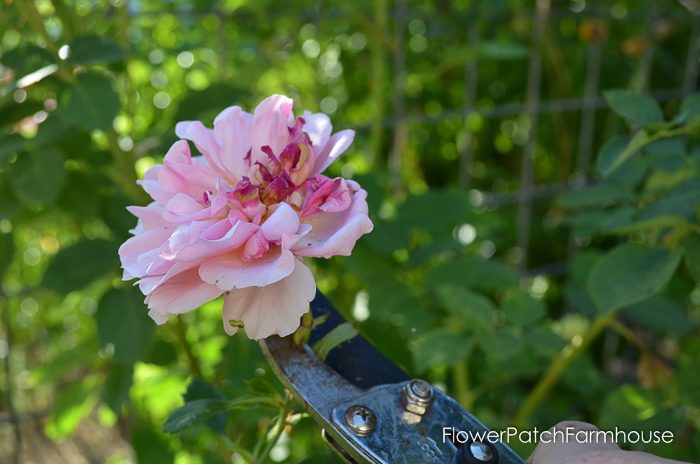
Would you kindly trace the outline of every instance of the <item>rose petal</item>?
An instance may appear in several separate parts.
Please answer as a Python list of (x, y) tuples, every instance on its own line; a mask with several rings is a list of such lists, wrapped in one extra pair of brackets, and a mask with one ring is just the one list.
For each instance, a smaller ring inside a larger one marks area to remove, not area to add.
[(256, 260), (262, 257), (270, 249), (270, 244), (260, 229), (258, 231), (249, 238), (243, 248), (242, 258), (246, 261)]
[(238, 106), (233, 106), (226, 109), (219, 114), (214, 121), (214, 135), (222, 148), (220, 157), (223, 167), (238, 181), (249, 174), (250, 164), (245, 159), (247, 154), (251, 147), (250, 135), (253, 116), (243, 110)]
[(215, 286), (202, 281), (199, 277), (197, 270), (193, 268), (177, 275), (161, 284), (146, 297), (146, 302), (150, 310), (149, 315), (159, 324), (163, 324), (169, 315), (178, 314), (190, 311), (221, 295), (223, 291)]
[(343, 130), (332, 135), (319, 155), (317, 156), (312, 174), (320, 174), (334, 161), (342, 155), (352, 143), (354, 139), (355, 133), (353, 130)]
[(189, 195), (182, 193), (177, 193), (169, 200), (165, 206), (165, 211), (163, 215), (164, 219), (171, 222), (184, 222), (204, 219), (209, 213), (208, 209), (203, 206)]
[(286, 234), (293, 234), (298, 231), (300, 222), (299, 215), (289, 204), (282, 202), (270, 208), (273, 212), (265, 221), (261, 226), (261, 230), (267, 240), (274, 241), (281, 240), (282, 236)]
[(164, 228), (158, 228), (145, 231), (128, 239), (125, 243), (121, 245), (118, 251), (122, 265), (122, 267), (127, 275), (132, 276), (128, 278), (140, 277), (146, 274), (148, 267), (152, 262), (144, 263), (139, 261), (139, 257), (155, 249), (156, 250), (168, 240), (172, 230)]
[(301, 316), (309, 310), (309, 304), (315, 294), (315, 282), (313, 276), (307, 267), (299, 260), (295, 259), (294, 271), (287, 277), (278, 282), (263, 288), (253, 287), (235, 290), (224, 297), (223, 322), (225, 331), (230, 335), (236, 332), (237, 328), (231, 325), (230, 321), (243, 321), (244, 329), (249, 338), (258, 340), (275, 334), (283, 337), (289, 335), (299, 327)]
[(288, 276), (294, 269), (294, 255), (287, 249), (277, 247), (271, 250), (262, 258), (250, 261), (245, 261), (235, 254), (226, 254), (208, 260), (199, 267), (199, 274), (202, 280), (227, 291), (255, 286), (262, 287), (278, 282)]
[(288, 128), (291, 122), (293, 102), (290, 98), (282, 95), (272, 95), (261, 102), (256, 108), (253, 115), (251, 135), (252, 155), (252, 163), (259, 161), (263, 163), (267, 163), (268, 156), (261, 151), (262, 147), (269, 146), (276, 155), (280, 154), (284, 147), (288, 143), (289, 135)]
[(224, 172), (224, 167), (219, 157), (219, 153), (221, 149), (214, 135), (213, 130), (207, 128), (199, 121), (183, 121), (176, 124), (175, 133), (179, 138), (192, 141), (213, 168), (220, 172)]
[(325, 113), (311, 113), (307, 111), (304, 111), (303, 116), (305, 123), (302, 129), (308, 134), (314, 148), (319, 154), (326, 144), (331, 134), (332, 128), (330, 119)]
[[(232, 227), (227, 219), (209, 227), (188, 243), (180, 247), (166, 258), (182, 261), (186, 261), (203, 260), (218, 254), (235, 250), (243, 246), (246, 242), (260, 227), (244, 221), (238, 221)], [(225, 233), (217, 238), (209, 238), (220, 234), (221, 230), (216, 230), (221, 228), (223, 223), (228, 223), (229, 227)]]
[(353, 196), (352, 206), (343, 212), (318, 214), (304, 221), (312, 226), (312, 230), (305, 236), (298, 241), (292, 250), (297, 256), (304, 256), (329, 258), (336, 255), (349, 256), (356, 242), (363, 235), (372, 231), (373, 225), (367, 214), (368, 208), (366, 200), (366, 191), (359, 189)]
[(133, 206), (129, 206), (126, 208), (128, 211), (139, 219), (136, 229), (139, 231), (149, 230), (155, 228), (170, 226), (167, 222), (163, 220), (162, 216), (164, 209), (162, 205), (155, 202), (153, 202), (145, 207)]
[(163, 167), (158, 173), (157, 178), (159, 184), (161, 188), (169, 192), (176, 193), (178, 192), (187, 194), (194, 197), (200, 197), (204, 191), (209, 190), (214, 182), (216, 182), (216, 172), (206, 163), (198, 162), (191, 157), (189, 144), (184, 140), (179, 140), (172, 145), (165, 157)]

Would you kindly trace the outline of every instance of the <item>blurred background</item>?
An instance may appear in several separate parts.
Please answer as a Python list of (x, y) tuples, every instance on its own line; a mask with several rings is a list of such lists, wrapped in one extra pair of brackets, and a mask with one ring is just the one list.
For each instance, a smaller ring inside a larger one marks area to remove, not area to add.
[[(0, 16), (0, 463), (243, 463), (234, 450), (253, 450), (269, 433), (276, 412), (264, 408), (232, 412), (172, 436), (162, 431), (163, 422), (184, 400), (222, 396), (233, 398), (282, 390), (254, 344), (241, 335), (230, 338), (221, 330), (219, 301), (158, 328), (147, 318), (140, 293), (121, 281), (116, 249), (136, 222), (124, 206), (148, 202), (134, 181), (167, 152), (178, 120), (200, 119), (208, 125), (227, 105), (240, 104), (250, 111), (266, 95), (283, 92), (295, 99), (295, 108), (329, 113), (336, 129), (355, 128), (355, 143), (329, 174), (355, 178), (368, 192), (375, 232), (361, 240), (352, 257), (312, 262), (319, 287), (387, 355), (413, 375), (435, 381), (493, 429), (513, 425), (546, 428), (563, 419), (589, 420), (604, 428), (674, 431), (674, 445), (635, 445), (667, 457), (696, 461), (700, 454), (700, 268), (698, 136), (674, 129), (700, 110), (697, 92), (700, 63), (700, 3), (695, 0), (523, 0), (473, 1), (359, 0), (354, 2), (242, 0), (2, 0)], [(326, 448), (312, 419), (297, 414), (269, 451), (272, 462), (339, 462)], [(640, 132), (663, 134), (611, 171), (610, 164)], [(534, 444), (511, 444), (526, 457)]]

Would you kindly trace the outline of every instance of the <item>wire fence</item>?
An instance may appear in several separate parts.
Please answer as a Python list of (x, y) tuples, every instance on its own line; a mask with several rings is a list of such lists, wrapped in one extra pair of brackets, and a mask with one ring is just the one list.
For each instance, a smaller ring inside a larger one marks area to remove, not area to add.
[[(401, 84), (396, 84), (393, 117), (384, 122), (395, 129), (395, 134), (402, 130), (401, 123), (430, 124), (452, 119), (463, 119), (472, 114), (477, 114), (486, 119), (495, 119), (510, 116), (524, 116), (529, 123), (530, 128), (526, 143), (522, 150), (519, 189), (511, 192), (484, 194), (483, 206), (494, 208), (513, 203), (517, 204), (517, 247), (520, 252), (519, 268), (524, 275), (540, 273), (560, 273), (566, 269), (565, 263), (558, 262), (528, 270), (528, 254), (532, 224), (533, 201), (554, 196), (573, 188), (581, 188), (586, 184), (593, 155), (593, 136), (596, 124), (596, 110), (607, 106), (599, 91), (604, 40), (594, 38), (588, 46), (583, 95), (553, 100), (542, 100), (541, 95), (543, 75), (542, 32), (548, 22), (571, 16), (571, 12), (552, 12), (550, 0), (537, 0), (532, 22), (531, 49), (525, 84), (526, 92), (524, 101), (484, 107), (476, 105), (477, 84), (479, 80), (479, 62), (475, 59), (466, 60), (464, 74), (465, 99), (463, 108), (445, 111), (435, 116), (420, 114), (403, 115), (404, 105)], [(556, 114), (566, 112), (581, 112), (576, 155), (576, 167), (569, 182), (540, 185), (535, 185), (534, 173), (535, 149), (538, 143), (543, 143), (537, 138), (538, 121), (542, 114)], [(689, 95), (697, 90), (700, 64), (700, 2), (681, 1), (691, 14), (684, 15), (661, 14), (654, 4), (644, 15), (634, 14), (628, 18), (647, 21), (650, 38), (659, 21), (670, 19), (692, 23), (682, 83), (679, 88), (648, 90), (648, 84), (651, 79), (654, 45), (649, 46), (639, 57), (640, 81), (638, 90), (644, 91), (661, 103)], [(397, 35), (394, 51), (395, 76), (398, 82), (405, 73), (405, 41), (401, 38), (405, 30), (406, 0), (397, 0), (395, 12)], [(470, 166), (474, 157), (474, 145), (471, 134), (467, 134), (467, 141), (460, 146), (460, 183), (467, 190), (471, 185)], [(400, 168), (400, 161), (395, 159), (402, 150), (395, 138), (389, 168), (395, 171)], [(473, 44), (479, 42), (479, 29), (472, 25), (468, 30), (467, 40)], [(586, 12), (587, 17), (611, 19), (609, 12), (594, 9)]]
[[(463, 69), (464, 102), (460, 107), (444, 109), (437, 114), (408, 111), (406, 79), (410, 70), (407, 55), (407, 23), (410, 18), (421, 17), (427, 22), (440, 20), (420, 4), (404, 0), (375, 1), (369, 9), (375, 12), (375, 27), (387, 29), (388, 51), (393, 73), (390, 112), (381, 117), (379, 125), (390, 132), (387, 165), (394, 191), (402, 191), (401, 176), (411, 125), (429, 126), (451, 121), (463, 121), (471, 115), (477, 115), (488, 122), (511, 117), (524, 117), (529, 127), (526, 141), (522, 147), (517, 187), (509, 191), (482, 192), (480, 206), (495, 208), (516, 205), (516, 246), (519, 251), (519, 270), (530, 275), (528, 251), (531, 246), (533, 203), (585, 185), (594, 159), (594, 135), (599, 127), (595, 112), (607, 106), (600, 89), (606, 43), (606, 30), (593, 31), (588, 39), (583, 82), (580, 94), (545, 100), (541, 91), (546, 77), (544, 50), (547, 38), (544, 32), (553, 24), (569, 20), (592, 22), (594, 30), (602, 21), (611, 28), (622, 22), (639, 24), (646, 28), (645, 38), (649, 44), (638, 56), (636, 90), (645, 92), (663, 104), (688, 95), (697, 89), (700, 64), (700, 4), (698, 0), (659, 1), (627, 11), (603, 2), (573, 2), (565, 5), (549, 0), (533, 0), (533, 8), (516, 11), (505, 6), (479, 5), (462, 12), (450, 12), (451, 25), (461, 25), (464, 41), (474, 48), (491, 33), (482, 25), (501, 24), (516, 16), (527, 20), (530, 30), (528, 63), (523, 81), (524, 89), (522, 101), (488, 104), (479, 103), (479, 87), (483, 79), (484, 60), (475, 56), (466, 58)], [(551, 140), (537, 136), (542, 116), (556, 117), (564, 113), (580, 115), (576, 136), (574, 168), (566, 181), (538, 183), (535, 177), (536, 152)], [(681, 74), (683, 79), (676, 88), (650, 89), (653, 75), (657, 28), (669, 22), (689, 24), (686, 60)], [(223, 63), (231, 54), (224, 30), (231, 24), (257, 20), (255, 14), (245, 9), (228, 11), (217, 4), (210, 8), (194, 8), (172, 3), (169, 9), (147, 10), (138, 2), (132, 0), (127, 3), (129, 16), (134, 19), (158, 17), (166, 13), (191, 22), (212, 14), (219, 19), (217, 38), (219, 60)], [(308, 7), (296, 8), (293, 15), (318, 27), (328, 22), (357, 18), (357, 9), (369, 5), (327, 5), (317, 0)], [(459, 181), (464, 190), (473, 188), (473, 164), (479, 150), (475, 134), (468, 132), (458, 147)], [(456, 30), (449, 28), (431, 28), (430, 39), (451, 39)], [(291, 11), (282, 7), (265, 13), (271, 20), (288, 16)], [(376, 131), (375, 123), (369, 122), (355, 126), (359, 131)]]

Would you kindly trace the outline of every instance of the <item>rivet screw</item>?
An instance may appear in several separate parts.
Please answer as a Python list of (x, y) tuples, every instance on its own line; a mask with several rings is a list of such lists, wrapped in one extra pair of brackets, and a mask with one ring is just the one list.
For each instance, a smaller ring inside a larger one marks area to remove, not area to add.
[(373, 411), (366, 407), (358, 404), (347, 409), (345, 415), (345, 421), (349, 428), (356, 434), (362, 436), (372, 433), (376, 427), (376, 417)]
[(434, 400), (433, 387), (427, 382), (420, 379), (413, 379), (403, 389), (401, 393), (401, 403), (405, 410), (422, 416), (427, 413)]

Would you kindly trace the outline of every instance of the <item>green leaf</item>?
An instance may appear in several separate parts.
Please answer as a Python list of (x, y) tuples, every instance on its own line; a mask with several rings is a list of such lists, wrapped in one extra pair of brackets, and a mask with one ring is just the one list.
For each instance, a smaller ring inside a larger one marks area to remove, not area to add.
[(523, 59), (529, 57), (530, 50), (528, 47), (522, 44), (509, 42), (487, 41), (481, 41), (478, 45), (476, 50), (478, 57), (495, 60), (510, 60)]
[(636, 385), (627, 385), (609, 394), (602, 405), (598, 425), (602, 430), (618, 428), (632, 430), (670, 430), (677, 421), (669, 410), (664, 407), (665, 396), (663, 391), (655, 390), (646, 390)]
[(62, 249), (57, 253), (49, 264), (44, 274), (42, 285), (46, 287), (61, 293), (66, 293), (82, 288), (98, 278), (118, 269), (117, 244), (111, 241), (99, 239), (81, 241), (67, 248)]
[(241, 101), (247, 94), (247, 88), (235, 87), (228, 84), (222, 84), (216, 83), (203, 90), (190, 91), (186, 93), (184, 97), (178, 106), (173, 121), (197, 119), (203, 120), (208, 116), (215, 116), (222, 101)]
[(511, 329), (504, 329), (492, 333), (480, 332), (477, 336), (478, 343), (481, 349), (488, 354), (500, 358), (506, 358), (514, 355), (522, 350), (523, 342), (523, 337)]
[(17, 47), (0, 56), (0, 63), (14, 70), (17, 78), (21, 78), (37, 70), (50, 65), (55, 64), (53, 57), (50, 52), (45, 49), (38, 46), (29, 44)]
[(700, 282), (700, 234), (694, 233), (687, 238), (685, 242), (685, 262), (686, 266), (696, 282)]
[[(473, 221), (474, 217), (467, 192), (458, 190), (433, 190), (417, 195), (410, 196), (397, 207), (396, 216), (392, 221), (378, 221), (377, 233), (369, 234), (369, 242), (375, 249), (389, 253), (396, 249), (409, 246), (412, 235), (422, 232), (428, 234), (434, 239), (446, 238), (452, 240), (454, 227), (459, 225)], [(436, 205), (449, 205), (449, 208), (443, 208), (436, 215)]]
[(635, 198), (634, 193), (629, 189), (623, 186), (614, 184), (602, 183), (604, 184), (594, 185), (571, 191), (559, 196), (556, 201), (557, 205), (569, 208), (583, 208), (597, 206), (604, 206), (616, 203), (629, 202)]
[(131, 436), (131, 444), (136, 455), (136, 461), (141, 464), (158, 463), (172, 463), (176, 462), (175, 455), (166, 437), (151, 427), (144, 425), (139, 425), (133, 429)]
[(152, 342), (144, 362), (150, 364), (165, 366), (176, 363), (178, 356), (178, 350), (173, 341), (166, 340), (161, 336), (161, 332), (157, 332)]
[(63, 154), (54, 148), (47, 148), (36, 151), (23, 153), (12, 166), (13, 174), (10, 179), (11, 185), (14, 193), (23, 203), (32, 206), (49, 206), (55, 202), (64, 184), (66, 175)]
[(76, 38), (69, 43), (70, 53), (66, 60), (67, 63), (74, 65), (84, 65), (102, 63), (112, 63), (122, 60), (125, 56), (125, 51), (120, 47), (103, 37), (95, 35), (85, 35)]
[(361, 331), (362, 335), (382, 352), (386, 356), (406, 371), (410, 370), (413, 360), (408, 341), (414, 338), (417, 334), (427, 331), (431, 327), (425, 327), (423, 331), (412, 333), (408, 331), (403, 332), (398, 330), (387, 330), (387, 321), (374, 317), (369, 317), (367, 320), (361, 323)]
[[(188, 387), (186, 393), (182, 396), (186, 403), (202, 399), (212, 399), (221, 400), (225, 399), (225, 396), (209, 383), (199, 378), (193, 378)], [(219, 434), (223, 434), (225, 430), (227, 415), (222, 413), (214, 415), (206, 421), (207, 425)]]
[(216, 415), (228, 412), (232, 410), (260, 406), (278, 406), (271, 397), (255, 397), (249, 396), (239, 398), (232, 400), (210, 399), (201, 399), (188, 402), (178, 409), (173, 412), (166, 420), (163, 427), (164, 431), (170, 433), (176, 433), (200, 424)]
[(113, 119), (117, 116), (120, 108), (119, 98), (113, 89), (111, 79), (104, 74), (92, 72), (79, 75), (75, 83), (66, 88), (61, 97), (58, 111), (62, 118), (68, 122), (84, 130), (89, 131), (97, 129), (107, 130), (111, 127)]
[(616, 152), (614, 157), (612, 154), (606, 155), (607, 157), (604, 163), (604, 166), (601, 166), (603, 177), (609, 177), (629, 160), (632, 156), (649, 143), (650, 139), (649, 135), (646, 130), (639, 130), (624, 148), (622, 151)]
[(691, 220), (695, 218), (696, 212), (695, 208), (700, 202), (700, 179), (694, 178), (675, 187), (654, 201), (645, 206), (636, 219), (638, 221), (647, 221), (655, 218), (672, 216), (685, 218)]
[(700, 408), (700, 375), (697, 374), (700, 372), (700, 363), (696, 362), (694, 364), (686, 365), (680, 368), (674, 380), (674, 384), (681, 404), (690, 405), (694, 406), (696, 408)]
[(608, 232), (616, 230), (631, 223), (634, 217), (636, 212), (634, 208), (630, 206), (622, 206), (611, 209), (600, 209), (588, 210), (565, 217), (562, 224), (574, 226), (576, 235), (584, 237), (599, 232)]
[(508, 294), (502, 304), (502, 309), (507, 319), (517, 326), (525, 326), (534, 323), (543, 317), (546, 312), (546, 306), (542, 301), (535, 298), (526, 292), (518, 290)]
[(472, 348), (473, 342), (464, 335), (447, 329), (435, 329), (414, 339), (410, 345), (414, 360), (414, 367), (417, 372), (423, 372), (433, 367), (441, 365), (452, 365), (460, 362), (467, 358)]
[(114, 347), (114, 361), (124, 363), (132, 363), (144, 359), (148, 351), (150, 341), (155, 325), (147, 315), (147, 309), (143, 301), (143, 296), (134, 286), (109, 290), (102, 298), (98, 305), (98, 309), (96, 315), (98, 339), (101, 347), (111, 343)]
[(611, 90), (604, 92), (604, 97), (608, 104), (614, 112), (629, 121), (642, 126), (663, 121), (663, 114), (658, 104), (651, 97), (628, 90)]
[[(15, 127), (26, 118), (32, 116), (38, 112), (44, 110), (44, 102), (32, 99), (28, 99), (21, 103), (18, 103), (13, 101), (0, 107), (0, 129), (10, 127), (11, 132), (12, 130), (11, 126)], [(2, 89), (0, 89), (0, 95), (2, 95)], [(10, 136), (16, 135), (18, 134), (10, 134)]]
[(646, 161), (643, 157), (627, 157), (627, 159), (619, 164), (617, 168), (613, 169), (613, 165), (615, 165), (629, 144), (631, 139), (625, 137), (613, 137), (606, 142), (599, 151), (596, 161), (595, 171), (602, 177), (614, 182), (632, 186), (636, 186), (642, 180), (647, 168)]
[(682, 334), (687, 333), (695, 327), (694, 321), (690, 318), (688, 313), (683, 307), (672, 300), (661, 295), (657, 295), (646, 300), (623, 309), (621, 313), (624, 317), (648, 329), (656, 332)]
[(47, 361), (36, 367), (32, 370), (32, 380), (37, 384), (48, 384), (64, 377), (81, 368), (92, 368), (95, 362), (100, 360), (95, 355), (98, 349), (93, 339), (72, 348), (61, 350), (58, 354)]
[(224, 413), (229, 410), (229, 403), (227, 400), (215, 399), (200, 399), (185, 403), (183, 406), (173, 412), (164, 423), (163, 430), (168, 433), (176, 433), (199, 424), (212, 417), (218, 414)]
[(562, 385), (572, 390), (580, 400), (584, 398), (594, 400), (608, 392), (611, 387), (608, 379), (601, 371), (597, 364), (593, 361), (589, 352), (586, 352), (572, 362), (568, 369), (566, 369), (562, 375), (561, 380)]
[(200, 399), (225, 399), (225, 396), (211, 384), (204, 380), (199, 378), (193, 378), (189, 384), (186, 391), (183, 395), (184, 402), (189, 402)]
[(4, 274), (12, 262), (14, 255), (15, 251), (14, 236), (11, 230), (7, 233), (0, 231), (0, 279), (1, 281)]
[(640, 302), (656, 294), (668, 283), (679, 263), (681, 255), (677, 253), (671, 253), (664, 249), (652, 249), (634, 244), (624, 244), (617, 247), (609, 253), (598, 260), (591, 272), (587, 281), (587, 288), (598, 309), (603, 313), (608, 313)]
[(102, 391), (102, 399), (107, 406), (118, 415), (121, 413), (121, 405), (128, 400), (129, 394), (133, 379), (133, 365), (127, 364), (114, 363), (111, 366)]
[(573, 279), (573, 281), (584, 286), (590, 273), (596, 262), (600, 259), (601, 253), (596, 250), (582, 250), (574, 256), (570, 263), (570, 274)]
[(680, 137), (672, 137), (655, 141), (646, 146), (644, 150), (648, 156), (650, 166), (655, 169), (667, 171), (675, 171), (683, 166), (685, 162), (686, 154), (685, 148), (683, 142)]
[(325, 360), (331, 350), (358, 335), (358, 331), (353, 324), (347, 322), (337, 326), (315, 343), (313, 344), (312, 348), (320, 359)]
[(688, 220), (680, 216), (672, 215), (659, 215), (651, 218), (631, 221), (627, 224), (620, 225), (619, 227), (609, 230), (610, 233), (624, 236), (627, 235), (642, 233), (650, 231), (657, 231), (663, 229), (686, 229), (688, 226)]
[(700, 93), (696, 93), (687, 97), (683, 102), (680, 109), (680, 112), (685, 114), (685, 120), (690, 121), (696, 117), (700, 116)]
[(438, 298), (447, 311), (461, 322), (467, 327), (472, 329), (487, 331), (492, 329), (494, 322), (495, 308), (491, 301), (485, 297), (463, 287), (450, 284), (441, 285), (437, 290)]
[[(399, 271), (393, 260), (379, 254), (370, 252), (361, 245), (353, 249), (353, 254), (344, 261), (345, 266), (361, 279), (369, 294), (369, 308), (372, 316), (391, 321), (407, 333), (412, 333), (425, 330), (434, 325), (436, 315), (428, 309), (421, 299), (417, 297), (416, 289), (399, 279)], [(405, 308), (412, 308), (406, 312)]]
[(452, 283), (480, 290), (500, 290), (513, 287), (518, 285), (518, 276), (514, 271), (503, 264), (493, 260), (485, 260), (474, 257), (460, 255), (453, 260), (427, 271), (424, 278), (424, 284), (427, 288), (436, 287), (444, 283)]
[(131, 202), (126, 197), (111, 195), (105, 195), (100, 198), (99, 207), (100, 217), (115, 235), (117, 237), (126, 240), (130, 235), (128, 231), (135, 226), (135, 221), (134, 217), (126, 208)]
[(0, 166), (9, 161), (12, 156), (20, 152), (24, 147), (26, 143), (26, 139), (18, 134), (9, 134), (0, 136)]
[(54, 402), (51, 413), (46, 425), (46, 434), (51, 438), (57, 440), (64, 439), (73, 434), (80, 424), (90, 413), (97, 402), (98, 398), (96, 392), (94, 382), (90, 379), (86, 379), (79, 382), (63, 387), (59, 392)]
[(525, 342), (535, 353), (548, 359), (558, 353), (567, 345), (567, 341), (548, 327), (536, 326), (525, 332)]

